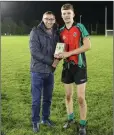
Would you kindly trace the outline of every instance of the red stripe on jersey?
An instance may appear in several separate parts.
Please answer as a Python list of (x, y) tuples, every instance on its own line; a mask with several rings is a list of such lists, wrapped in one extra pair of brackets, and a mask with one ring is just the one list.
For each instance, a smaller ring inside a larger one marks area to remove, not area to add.
[[(66, 52), (74, 50), (80, 47), (80, 38), (81, 34), (79, 28), (75, 27), (77, 26), (72, 26), (69, 30), (66, 28), (65, 28), (61, 31), (60, 36), (61, 41), (65, 43), (66, 47), (65, 46), (65, 51), (68, 51)], [(73, 60), (77, 65), (78, 63), (78, 55), (74, 55), (72, 56), (71, 56), (67, 59), (69, 60)]]

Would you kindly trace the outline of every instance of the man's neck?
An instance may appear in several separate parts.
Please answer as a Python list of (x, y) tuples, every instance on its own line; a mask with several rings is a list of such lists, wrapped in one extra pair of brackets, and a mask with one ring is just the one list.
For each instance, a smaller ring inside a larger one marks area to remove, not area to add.
[(74, 22), (75, 21), (70, 22), (65, 24), (67, 29), (70, 29), (72, 26)]
[(50, 29), (46, 29), (46, 32), (50, 35), (52, 35), (52, 28)]

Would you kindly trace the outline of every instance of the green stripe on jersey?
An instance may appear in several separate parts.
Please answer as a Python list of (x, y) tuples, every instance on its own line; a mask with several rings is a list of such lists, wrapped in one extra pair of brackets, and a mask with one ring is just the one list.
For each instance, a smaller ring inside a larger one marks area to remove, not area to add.
[(84, 25), (80, 23), (76, 23), (78, 24), (75, 26), (79, 27), (80, 31), (81, 31), (82, 35), (83, 38), (88, 36), (89, 34)]

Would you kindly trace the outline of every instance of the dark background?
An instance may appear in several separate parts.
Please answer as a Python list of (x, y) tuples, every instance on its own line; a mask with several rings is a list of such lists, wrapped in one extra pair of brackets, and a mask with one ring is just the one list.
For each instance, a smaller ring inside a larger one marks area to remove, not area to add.
[(107, 7), (107, 29), (113, 29), (113, 1), (69, 1), (31, 1), (24, 1), (20, 2), (18, 1), (16, 2), (1, 2), (1, 21), (2, 23), (10, 18), (10, 20), (13, 20), (16, 24), (16, 25), (20, 26), (20, 23), (22, 26), (22, 23), (28, 27), (28, 29), (26, 32), (28, 33), (34, 25), (38, 25), (42, 18), (42, 16), (44, 12), (49, 10), (54, 12), (56, 16), (56, 19), (59, 24), (60, 27), (64, 24), (62, 19), (61, 16), (61, 6), (66, 3), (70, 3), (73, 4), (75, 11), (75, 20), (76, 22), (80, 22), (80, 15), (82, 15), (81, 20), (81, 21), (86, 27), (91, 34), (92, 32), (97, 30), (97, 34), (104, 34), (105, 30), (105, 7)]

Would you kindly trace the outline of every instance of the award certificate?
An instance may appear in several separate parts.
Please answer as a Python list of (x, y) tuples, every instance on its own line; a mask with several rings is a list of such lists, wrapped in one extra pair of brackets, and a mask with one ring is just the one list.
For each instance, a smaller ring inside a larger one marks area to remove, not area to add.
[(65, 43), (57, 43), (55, 51), (55, 55), (56, 54), (64, 52), (65, 48)]

